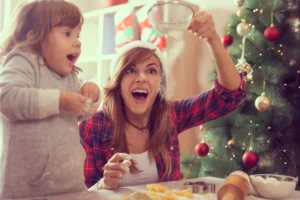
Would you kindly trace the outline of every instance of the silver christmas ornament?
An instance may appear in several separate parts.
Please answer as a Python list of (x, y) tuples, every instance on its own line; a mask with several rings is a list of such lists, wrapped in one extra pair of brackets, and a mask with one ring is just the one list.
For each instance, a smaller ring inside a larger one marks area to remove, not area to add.
[(267, 111), (270, 107), (272, 104), (272, 102), (268, 96), (266, 96), (266, 95), (264, 92), (260, 95), (262, 96), (257, 97), (255, 101), (255, 106), (258, 111), (263, 112)]
[(249, 30), (249, 25), (244, 21), (243, 21), (239, 24), (238, 25), (236, 29), (237, 33), (241, 36), (243, 37), (246, 36)]
[(244, 77), (244, 81), (248, 82), (253, 80), (253, 70), (250, 64), (248, 63), (247, 62), (245, 58), (240, 58), (238, 61), (238, 63), (236, 65), (237, 70), (241, 73), (241, 72), (245, 72), (248, 74)]

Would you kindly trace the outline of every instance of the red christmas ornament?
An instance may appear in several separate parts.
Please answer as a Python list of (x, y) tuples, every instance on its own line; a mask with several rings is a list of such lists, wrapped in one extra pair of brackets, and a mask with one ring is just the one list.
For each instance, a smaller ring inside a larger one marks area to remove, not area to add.
[(248, 152), (245, 152), (242, 158), (243, 162), (243, 163), (246, 167), (251, 168), (255, 167), (259, 161), (259, 158), (257, 154), (251, 151), (246, 151)]
[(204, 129), (204, 125), (200, 125), (199, 128), (199, 129), (201, 133)]
[(197, 144), (195, 147), (195, 152), (198, 156), (202, 156), (203, 157), (207, 155), (209, 151), (209, 146), (205, 143), (202, 142), (202, 143)]
[(278, 39), (280, 35), (280, 31), (274, 26), (271, 26), (267, 28), (264, 32), (264, 37), (269, 41), (274, 42)]
[(233, 43), (233, 39), (231, 35), (227, 34), (225, 35), (221, 38), (224, 48), (225, 47), (229, 46)]

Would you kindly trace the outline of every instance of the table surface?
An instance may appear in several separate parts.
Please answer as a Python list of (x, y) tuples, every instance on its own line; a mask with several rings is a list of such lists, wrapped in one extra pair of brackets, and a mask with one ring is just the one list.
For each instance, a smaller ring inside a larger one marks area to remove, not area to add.
[[(108, 190), (90, 191), (86, 191), (78, 193), (72, 193), (50, 196), (37, 198), (33, 198), (19, 199), (22, 200), (120, 200), (124, 197), (135, 191), (140, 190), (145, 190), (147, 185), (139, 185), (137, 186), (123, 187), (116, 190)], [(217, 178), (211, 177), (204, 177), (206, 178), (187, 179), (178, 181), (161, 183), (160, 184), (164, 185), (171, 189), (181, 189), (184, 182), (204, 181), (208, 183), (212, 183), (216, 185), (216, 192), (220, 188), (222, 183), (223, 183), (224, 179)], [(250, 186), (249, 197), (246, 198), (246, 200), (263, 200), (263, 198), (258, 197), (252, 186)], [(300, 191), (294, 191), (289, 197), (283, 200), (300, 200)], [(210, 199), (217, 199), (215, 195), (212, 195)], [(208, 198), (202, 198), (207, 199)]]

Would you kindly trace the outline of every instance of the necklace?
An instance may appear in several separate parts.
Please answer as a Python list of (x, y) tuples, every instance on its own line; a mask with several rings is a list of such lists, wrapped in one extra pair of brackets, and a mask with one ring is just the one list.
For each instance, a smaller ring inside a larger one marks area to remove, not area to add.
[(126, 118), (124, 119), (131, 125), (138, 130), (138, 133), (140, 133), (144, 131), (147, 131), (148, 127), (147, 126), (143, 127), (138, 127), (140, 126), (135, 125), (132, 123)]

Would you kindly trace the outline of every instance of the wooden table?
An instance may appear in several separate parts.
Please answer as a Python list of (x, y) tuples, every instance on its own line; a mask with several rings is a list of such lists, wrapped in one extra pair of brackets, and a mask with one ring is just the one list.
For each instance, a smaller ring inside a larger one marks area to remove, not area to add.
[[(146, 185), (139, 185), (137, 186), (125, 187), (117, 189), (118, 190), (107, 190), (91, 191), (87, 191), (78, 193), (74, 193), (64, 194), (52, 196), (38, 198), (34, 198), (20, 199), (21, 200), (120, 200), (125, 196), (136, 190), (142, 190), (146, 189)], [(205, 178), (189, 179), (172, 182), (160, 183), (171, 189), (182, 189), (182, 186), (184, 182), (193, 181), (204, 181), (208, 183), (212, 183), (216, 185), (216, 190), (217, 192), (224, 180), (224, 179), (217, 178), (211, 177), (207, 177)], [(252, 187), (251, 185), (249, 193), (250, 194), (247, 198), (247, 200), (263, 200), (263, 198), (261, 198), (257, 197), (256, 193)], [(289, 198), (283, 200), (299, 200), (300, 198), (300, 191), (294, 191), (290, 196)], [(216, 196), (215, 198), (212, 199), (216, 199)]]

